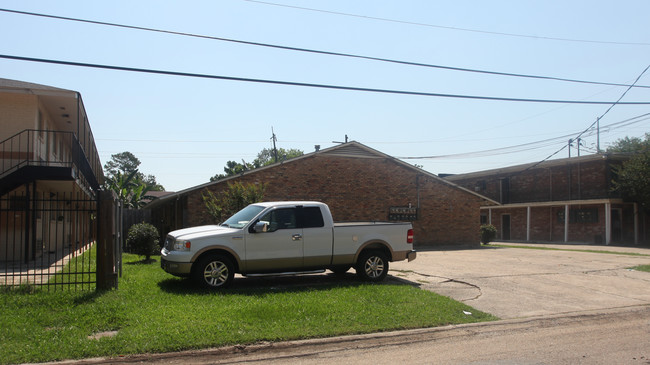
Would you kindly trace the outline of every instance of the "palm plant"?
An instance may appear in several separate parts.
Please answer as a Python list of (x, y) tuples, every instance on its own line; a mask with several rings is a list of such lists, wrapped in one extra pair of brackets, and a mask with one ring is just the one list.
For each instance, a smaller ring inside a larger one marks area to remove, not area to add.
[(112, 176), (106, 179), (106, 188), (112, 190), (117, 194), (118, 199), (122, 202), (125, 208), (136, 209), (141, 208), (153, 199), (153, 197), (145, 195), (150, 191), (152, 187), (138, 179), (138, 170), (135, 170), (128, 174), (118, 171)]

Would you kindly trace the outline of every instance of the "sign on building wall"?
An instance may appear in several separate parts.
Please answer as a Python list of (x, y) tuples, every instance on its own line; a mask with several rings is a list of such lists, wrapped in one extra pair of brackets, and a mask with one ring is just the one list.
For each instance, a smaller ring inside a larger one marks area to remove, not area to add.
[(413, 221), (418, 219), (418, 209), (414, 207), (389, 207), (389, 221)]

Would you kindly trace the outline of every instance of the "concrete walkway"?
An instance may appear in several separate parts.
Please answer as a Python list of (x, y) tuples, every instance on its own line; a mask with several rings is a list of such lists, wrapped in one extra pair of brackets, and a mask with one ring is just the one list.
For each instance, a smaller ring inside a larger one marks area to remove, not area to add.
[[(605, 309), (650, 304), (650, 273), (631, 270), (630, 267), (650, 263), (650, 249), (606, 246), (527, 244), (506, 243), (520, 248), (485, 246), (479, 249), (420, 251), (416, 260), (409, 263), (404, 261), (392, 263), (390, 275), (407, 280), (421, 287), (463, 302), (479, 310), (507, 319)], [(582, 252), (586, 250), (639, 254), (644, 256), (634, 256), (622, 254)], [(539, 250), (527, 249), (522, 246), (552, 248), (559, 250)]]

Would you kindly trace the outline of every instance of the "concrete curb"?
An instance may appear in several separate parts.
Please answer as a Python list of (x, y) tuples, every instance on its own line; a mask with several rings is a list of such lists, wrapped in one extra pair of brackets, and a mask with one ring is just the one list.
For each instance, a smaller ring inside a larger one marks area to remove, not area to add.
[(564, 313), (544, 316), (538, 316), (495, 321), (396, 331), (311, 339), (276, 342), (267, 342), (244, 345), (234, 345), (215, 348), (167, 353), (145, 354), (131, 355), (120, 357), (108, 357), (52, 362), (46, 364), (119, 364), (169, 362), (177, 361), (191, 363), (193, 357), (213, 357), (222, 359), (231, 357), (255, 354), (259, 355), (279, 353), (287, 350), (298, 351), (302, 348), (310, 348), (309, 353), (327, 351), (336, 348), (370, 348), (380, 346), (396, 346), (402, 343), (410, 343), (421, 341), (424, 335), (428, 341), (432, 338), (447, 338), (459, 336), (458, 330), (470, 332), (498, 332), (513, 328), (544, 326), (554, 326), (560, 322), (565, 323), (597, 318), (602, 316), (619, 315), (624, 313), (645, 312), (650, 312), (650, 305), (636, 305), (606, 309)]

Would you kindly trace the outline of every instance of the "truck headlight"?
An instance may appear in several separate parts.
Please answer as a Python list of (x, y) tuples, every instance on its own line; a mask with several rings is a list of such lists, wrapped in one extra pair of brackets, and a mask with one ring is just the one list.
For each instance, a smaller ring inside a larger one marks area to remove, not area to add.
[(191, 242), (187, 240), (178, 240), (180, 241), (175, 241), (173, 248), (176, 251), (189, 251), (191, 248)]

